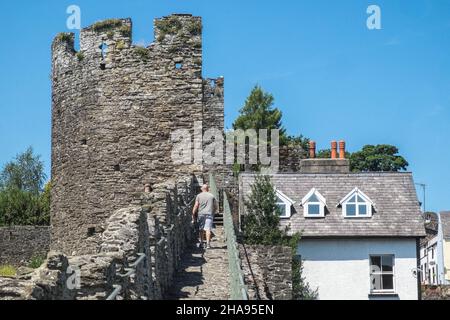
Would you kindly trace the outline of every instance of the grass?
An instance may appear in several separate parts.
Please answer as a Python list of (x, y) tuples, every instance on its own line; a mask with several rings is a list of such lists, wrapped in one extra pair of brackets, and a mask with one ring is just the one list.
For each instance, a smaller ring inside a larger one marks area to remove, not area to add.
[(136, 54), (140, 56), (142, 58), (140, 59), (147, 60), (149, 57), (149, 53), (148, 49), (141, 47), (136, 47), (135, 50)]
[(190, 34), (193, 35), (200, 35), (202, 31), (202, 25), (201, 21), (197, 20), (196, 20), (188, 24), (187, 28)]
[(42, 266), (44, 263), (46, 259), (44, 256), (33, 256), (30, 261), (28, 267), (34, 269), (36, 269)]
[(131, 35), (131, 31), (132, 33), (131, 27), (128, 25), (123, 25), (123, 26), (119, 28), (119, 32), (123, 35), (122, 36), (126, 37), (130, 37)]
[(16, 268), (10, 265), (2, 265), (4, 266), (0, 266), (0, 277), (12, 277), (16, 276), (17, 272)]
[(85, 57), (83, 53), (82, 52), (78, 52), (76, 55), (77, 58), (79, 62), (83, 61)]
[(101, 32), (110, 30), (116, 28), (121, 27), (123, 24), (122, 20), (116, 19), (110, 19), (95, 23), (92, 27), (92, 29), (96, 32)]
[(117, 42), (116, 47), (119, 51), (120, 50), (124, 49), (126, 45), (124, 41), (122, 40), (121, 40)]
[(181, 30), (183, 26), (181, 21), (176, 17), (169, 17), (169, 18), (156, 21), (156, 26), (159, 30), (160, 31), (158, 39), (158, 41), (160, 41), (164, 40), (166, 35), (171, 35), (176, 34)]
[(56, 41), (63, 42), (69, 42), (73, 41), (73, 38), (71, 34), (69, 33), (59, 33), (56, 38), (58, 40)]

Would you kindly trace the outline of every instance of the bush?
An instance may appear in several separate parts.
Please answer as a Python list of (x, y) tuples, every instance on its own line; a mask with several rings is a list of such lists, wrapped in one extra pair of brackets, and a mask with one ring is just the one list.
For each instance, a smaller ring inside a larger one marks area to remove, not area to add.
[(42, 266), (44, 263), (46, 259), (44, 256), (33, 256), (30, 261), (28, 267), (34, 269), (36, 269)]
[(17, 272), (17, 271), (14, 266), (8, 265), (2, 265), (4, 266), (0, 266), (0, 277), (12, 277), (16, 276)]

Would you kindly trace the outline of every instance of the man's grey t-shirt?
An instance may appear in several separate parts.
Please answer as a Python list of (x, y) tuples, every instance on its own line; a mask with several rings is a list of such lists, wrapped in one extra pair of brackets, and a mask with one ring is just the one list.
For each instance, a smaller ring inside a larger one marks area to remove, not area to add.
[(198, 195), (196, 199), (199, 203), (199, 215), (213, 215), (215, 212), (215, 204), (216, 200), (213, 194), (212, 194), (208, 192), (202, 192), (202, 193)]

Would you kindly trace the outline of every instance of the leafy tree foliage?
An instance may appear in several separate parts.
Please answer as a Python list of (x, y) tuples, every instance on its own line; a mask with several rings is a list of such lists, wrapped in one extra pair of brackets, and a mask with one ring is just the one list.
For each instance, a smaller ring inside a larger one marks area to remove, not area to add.
[(382, 144), (384, 145), (367, 145), (362, 148), (363, 149), (350, 155), (350, 164), (352, 172), (377, 172), (381, 171), (388, 172), (396, 172), (406, 170), (409, 165), (407, 161), (403, 157), (398, 154), (399, 150), (396, 146)]
[(0, 187), (5, 188), (15, 188), (23, 191), (27, 191), (37, 195), (40, 191), (46, 178), (44, 171), (44, 166), (39, 156), (34, 155), (32, 147), (30, 147), (23, 153), (18, 155), (15, 160), (6, 164), (0, 175)]
[(317, 292), (312, 291), (302, 276), (302, 266), (301, 262), (297, 257), (297, 248), (301, 237), (299, 233), (289, 236), (288, 229), (284, 229), (280, 228), (280, 211), (276, 204), (277, 200), (276, 192), (269, 176), (257, 176), (254, 183), (251, 188), (251, 194), (245, 202), (246, 210), (246, 214), (242, 219), (242, 227), (244, 240), (246, 244), (255, 245), (282, 245), (291, 247), (292, 251), (293, 291), (293, 298), (297, 300), (304, 299), (315, 299), (317, 296)]
[(34, 155), (32, 147), (23, 153), (18, 155), (15, 160), (6, 164), (0, 174), (0, 225), (49, 225), (50, 197), (50, 193), (51, 187), (49, 183), (42, 189), (46, 177), (44, 171), (44, 166), (39, 156)]
[[(361, 149), (363, 150), (353, 153), (346, 152), (346, 158), (350, 160), (350, 170), (353, 172), (378, 172), (382, 171), (387, 172), (397, 172), (402, 170), (406, 170), (409, 164), (402, 156), (398, 155), (398, 148), (391, 145), (366, 145)], [(319, 151), (316, 156), (318, 158), (331, 158), (331, 149), (325, 149)]]
[(240, 129), (244, 130), (253, 129), (257, 130), (264, 129), (271, 130), (276, 129), (280, 130), (280, 146), (291, 145), (302, 145), (306, 151), (308, 147), (309, 140), (302, 136), (293, 136), (287, 135), (286, 131), (282, 124), (282, 113), (278, 108), (274, 108), (274, 99), (273, 95), (265, 91), (259, 86), (255, 86), (252, 90), (243, 107), (241, 108), (239, 117), (234, 122), (233, 127), (235, 130)]
[(245, 130), (250, 129), (280, 129), (280, 136), (285, 136), (285, 130), (282, 126), (282, 113), (278, 108), (273, 108), (274, 98), (272, 94), (263, 91), (263, 89), (259, 86), (255, 86), (246, 100), (244, 105), (240, 111), (240, 116), (235, 121), (233, 125), (234, 130), (239, 129)]

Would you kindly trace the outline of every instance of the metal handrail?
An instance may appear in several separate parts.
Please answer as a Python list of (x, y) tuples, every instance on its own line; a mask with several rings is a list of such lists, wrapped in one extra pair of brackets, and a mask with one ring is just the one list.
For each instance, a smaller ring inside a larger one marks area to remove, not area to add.
[[(249, 300), (248, 290), (244, 280), (244, 274), (239, 254), (237, 239), (234, 227), (231, 210), (226, 192), (223, 193), (224, 209), (224, 228), (227, 246), (229, 265), (230, 287), (230, 300)], [(210, 183), (210, 191), (218, 200), (219, 194), (215, 180), (211, 173), (209, 177)]]
[(114, 288), (116, 289), (110, 294), (112, 295), (108, 296), (106, 300), (110, 301), (115, 300), (118, 295), (119, 295), (122, 290), (122, 286), (120, 285), (113, 285), (113, 289)]
[[(118, 274), (118, 276), (122, 278), (126, 278), (130, 277), (136, 273), (137, 268), (146, 258), (146, 254), (142, 253), (137, 254), (139, 257), (134, 263), (130, 264), (130, 268), (125, 268), (125, 272), (126, 270), (128, 272), (124, 274)], [(120, 285), (113, 285), (114, 291), (105, 299), (109, 301), (114, 300), (115, 300), (120, 293), (122, 292), (123, 287)]]

